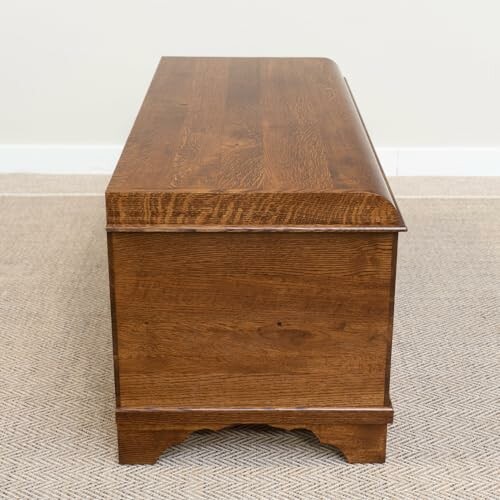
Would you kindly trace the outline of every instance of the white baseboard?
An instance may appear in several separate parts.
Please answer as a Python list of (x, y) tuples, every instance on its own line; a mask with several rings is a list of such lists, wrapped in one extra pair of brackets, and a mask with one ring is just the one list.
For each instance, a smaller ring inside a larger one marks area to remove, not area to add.
[[(439, 148), (432, 147), (410, 148), (381, 147), (376, 149), (387, 176), (500, 176), (500, 147), (478, 148), (453, 147)], [(17, 144), (15, 145), (0, 145), (0, 173), (76, 174), (109, 174), (113, 171), (122, 149), (122, 145), (31, 145)]]
[(50, 174), (109, 174), (113, 172), (122, 149), (122, 145), (64, 145), (50, 144), (46, 145), (28, 144), (18, 144), (16, 145), (0, 145), (0, 173), (27, 173)]
[(500, 176), (500, 148), (447, 147), (443, 148), (430, 147), (414, 148), (399, 148), (381, 147), (376, 149), (384, 170), (388, 176)]

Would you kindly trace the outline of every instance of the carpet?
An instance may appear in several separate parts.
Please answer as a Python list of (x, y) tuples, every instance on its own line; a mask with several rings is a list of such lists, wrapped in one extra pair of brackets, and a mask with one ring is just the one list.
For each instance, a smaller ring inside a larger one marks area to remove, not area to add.
[[(287, 432), (263, 427), (241, 427), (217, 432), (201, 431), (190, 436), (185, 442), (167, 450), (155, 466), (121, 466), (117, 464), (111, 338), (109, 310), (103, 198), (93, 193), (105, 184), (104, 179), (42, 177), (6, 176), (0, 179), (0, 345), (0, 499), (44, 498), (313, 499), (491, 499), (499, 497), (499, 392), (498, 388), (500, 248), (500, 191), (493, 192), (488, 180), (487, 197), (464, 197), (464, 182), (460, 183), (460, 197), (450, 196), (450, 186), (442, 199), (433, 191), (429, 198), (400, 197), (399, 203), (410, 232), (400, 236), (391, 393), (396, 421), (389, 429), (387, 463), (379, 465), (348, 465), (333, 447), (321, 445), (308, 431)], [(420, 187), (415, 192), (425, 197)]]

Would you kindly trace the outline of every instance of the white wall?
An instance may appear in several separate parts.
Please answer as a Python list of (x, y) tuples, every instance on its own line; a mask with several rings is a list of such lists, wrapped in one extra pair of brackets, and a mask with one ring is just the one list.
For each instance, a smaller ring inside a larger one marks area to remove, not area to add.
[(379, 147), (403, 148), (442, 147), (500, 148), (500, 0), (308, 0), (79, 0), (3, 0), (0, 21), (0, 144), (120, 145), (124, 142), (160, 55), (326, 56), (336, 60), (349, 80), (374, 142)]

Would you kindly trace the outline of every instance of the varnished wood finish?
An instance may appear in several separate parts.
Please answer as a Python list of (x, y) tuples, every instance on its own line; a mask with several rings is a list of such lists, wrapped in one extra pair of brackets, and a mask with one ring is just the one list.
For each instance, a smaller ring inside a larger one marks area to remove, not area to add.
[(119, 429), (128, 430), (133, 430), (137, 427), (143, 430), (160, 430), (164, 428), (189, 428), (194, 429), (211, 428), (219, 425), (224, 427), (239, 424), (263, 424), (277, 427), (282, 426), (296, 428), (307, 422), (307, 425), (316, 427), (328, 424), (343, 424), (350, 423), (359, 425), (368, 424), (387, 424), (393, 422), (393, 410), (390, 401), (388, 406), (374, 407), (351, 407), (337, 408), (333, 407), (311, 408), (209, 408), (159, 408), (155, 407), (143, 408), (117, 408), (117, 424)]
[(223, 410), (207, 408), (195, 410), (169, 409), (117, 410), (117, 423), (119, 439), (119, 461), (124, 464), (134, 464), (138, 463), (151, 464), (155, 462), (166, 448), (183, 441), (189, 434), (198, 430), (207, 429), (215, 431), (239, 424), (263, 424), (287, 430), (300, 429), (307, 429), (313, 432), (321, 443), (334, 446), (340, 450), (350, 463), (377, 463), (385, 461), (385, 447), (388, 422), (392, 422), (392, 407), (377, 408), (311, 409), (307, 410), (295, 409), (264, 409), (260, 410), (228, 409)]
[(382, 462), (385, 458), (386, 433), (393, 414), (389, 394), (390, 362), (396, 264), (397, 232), (406, 229), (346, 83), (333, 61), (318, 59), (162, 58), (155, 76), (106, 193), (119, 455), (121, 463), (154, 463), (165, 448), (182, 441), (192, 432), (202, 429), (216, 430), (239, 424), (263, 424), (284, 429), (307, 428), (321, 441), (339, 448), (350, 462)]
[[(313, 432), (321, 443), (333, 446), (343, 453), (348, 463), (381, 463), (385, 462), (387, 428), (387, 424), (332, 424), (312, 426), (306, 422), (298, 426), (291, 426), (284, 424), (279, 424), (279, 429), (291, 430), (304, 428)], [(223, 425), (205, 426), (201, 429), (195, 428), (170, 428), (158, 430), (138, 430), (118, 429), (119, 459), (120, 464), (154, 464), (162, 454), (165, 449), (182, 442), (193, 432), (204, 429), (216, 431), (228, 427)]]
[(112, 233), (110, 237), (114, 263), (113, 285), (116, 322), (118, 326), (119, 389), (121, 406), (211, 407), (323, 406), (327, 400), (329, 406), (380, 406), (384, 405), (387, 349), (391, 333), (388, 322), (391, 310), (393, 234), (211, 233)]
[(349, 91), (336, 65), (328, 59), (259, 58), (162, 58), (106, 193), (108, 226), (135, 229), (153, 226), (157, 232), (164, 226), (179, 225), (270, 226), (390, 226), (403, 229), (403, 223)]

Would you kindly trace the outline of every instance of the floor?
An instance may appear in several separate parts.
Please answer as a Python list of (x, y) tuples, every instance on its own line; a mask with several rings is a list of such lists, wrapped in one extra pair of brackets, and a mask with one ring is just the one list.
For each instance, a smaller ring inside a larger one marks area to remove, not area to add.
[(0, 409), (0, 498), (30, 498), (321, 499), (491, 499), (499, 497), (500, 434), (498, 369), (500, 290), (500, 178), (395, 178), (390, 180), (410, 231), (400, 237), (391, 394), (396, 414), (395, 423), (389, 428), (388, 461), (382, 465), (348, 465), (334, 448), (321, 445), (306, 431), (286, 432), (267, 428), (251, 427), (195, 433), (183, 443), (166, 451), (156, 466), (121, 466), (117, 464), (111, 343), (104, 222), (103, 190), (108, 180), (103, 176), (74, 176), (0, 175)]

